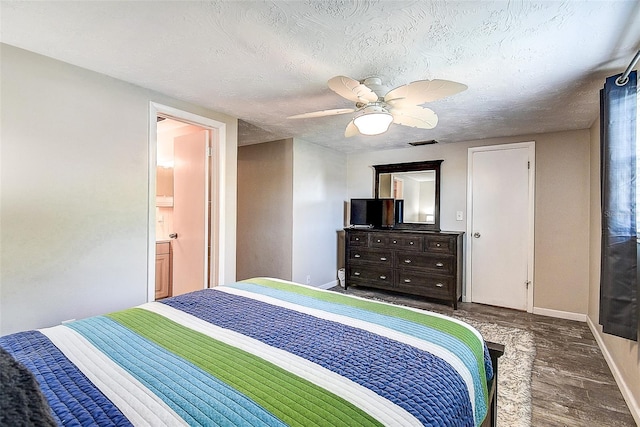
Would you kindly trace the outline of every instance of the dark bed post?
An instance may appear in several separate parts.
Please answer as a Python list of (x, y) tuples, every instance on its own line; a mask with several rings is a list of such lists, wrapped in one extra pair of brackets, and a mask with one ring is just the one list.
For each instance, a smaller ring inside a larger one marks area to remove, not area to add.
[(493, 378), (490, 385), (489, 394), (490, 398), (488, 415), (482, 425), (484, 427), (497, 427), (497, 412), (498, 372), (498, 358), (504, 354), (504, 345), (487, 341), (486, 343), (489, 351), (494, 374)]

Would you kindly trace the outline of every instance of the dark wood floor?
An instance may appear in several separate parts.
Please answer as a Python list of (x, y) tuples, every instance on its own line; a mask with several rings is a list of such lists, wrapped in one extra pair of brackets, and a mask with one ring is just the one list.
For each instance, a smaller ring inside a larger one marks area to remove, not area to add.
[[(532, 372), (532, 427), (561, 426), (575, 427), (596, 426), (616, 427), (636, 425), (608, 366), (589, 328), (586, 323), (548, 317), (502, 308), (470, 303), (459, 303), (458, 309), (463, 315), (481, 322), (491, 322), (503, 326), (521, 328), (532, 332), (535, 337), (537, 351)], [(429, 310), (445, 314), (454, 313), (451, 307), (426, 301), (422, 298), (404, 295), (367, 288), (351, 287), (346, 291), (337, 285), (332, 290), (362, 297), (375, 298), (390, 302)]]

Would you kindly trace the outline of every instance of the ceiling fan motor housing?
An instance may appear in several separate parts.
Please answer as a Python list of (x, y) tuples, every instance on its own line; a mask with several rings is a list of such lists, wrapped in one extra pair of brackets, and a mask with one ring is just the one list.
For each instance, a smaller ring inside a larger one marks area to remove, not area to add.
[(365, 85), (370, 89), (377, 95), (379, 100), (385, 96), (388, 91), (388, 87), (383, 85), (381, 79), (377, 77), (368, 77), (360, 82)]

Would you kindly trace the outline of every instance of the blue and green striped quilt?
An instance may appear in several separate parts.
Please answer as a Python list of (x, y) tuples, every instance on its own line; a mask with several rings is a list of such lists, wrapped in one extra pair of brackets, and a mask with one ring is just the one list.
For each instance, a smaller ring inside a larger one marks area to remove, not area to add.
[(141, 305), (135, 308), (80, 320), (49, 328), (0, 337), (0, 344), (35, 375), (59, 425), (238, 426), (469, 426), (480, 425), (487, 414), (487, 380), (493, 376), (488, 351), (478, 331), (459, 321), (434, 313), (372, 301), (274, 279), (256, 278)]

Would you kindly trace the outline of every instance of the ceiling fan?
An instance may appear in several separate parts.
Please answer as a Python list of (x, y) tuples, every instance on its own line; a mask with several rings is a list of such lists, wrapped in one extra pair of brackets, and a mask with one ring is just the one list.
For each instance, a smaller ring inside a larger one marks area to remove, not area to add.
[(345, 137), (350, 137), (358, 134), (369, 135), (377, 135), (387, 131), (391, 123), (424, 129), (433, 129), (439, 120), (434, 110), (420, 106), (422, 104), (444, 98), (466, 90), (467, 86), (463, 84), (446, 80), (420, 80), (389, 90), (383, 85), (380, 78), (372, 77), (360, 81), (344, 76), (335, 76), (328, 81), (329, 88), (344, 98), (355, 102), (355, 108), (324, 110), (300, 114), (288, 117), (290, 119), (311, 118), (352, 113), (360, 113), (346, 126)]

